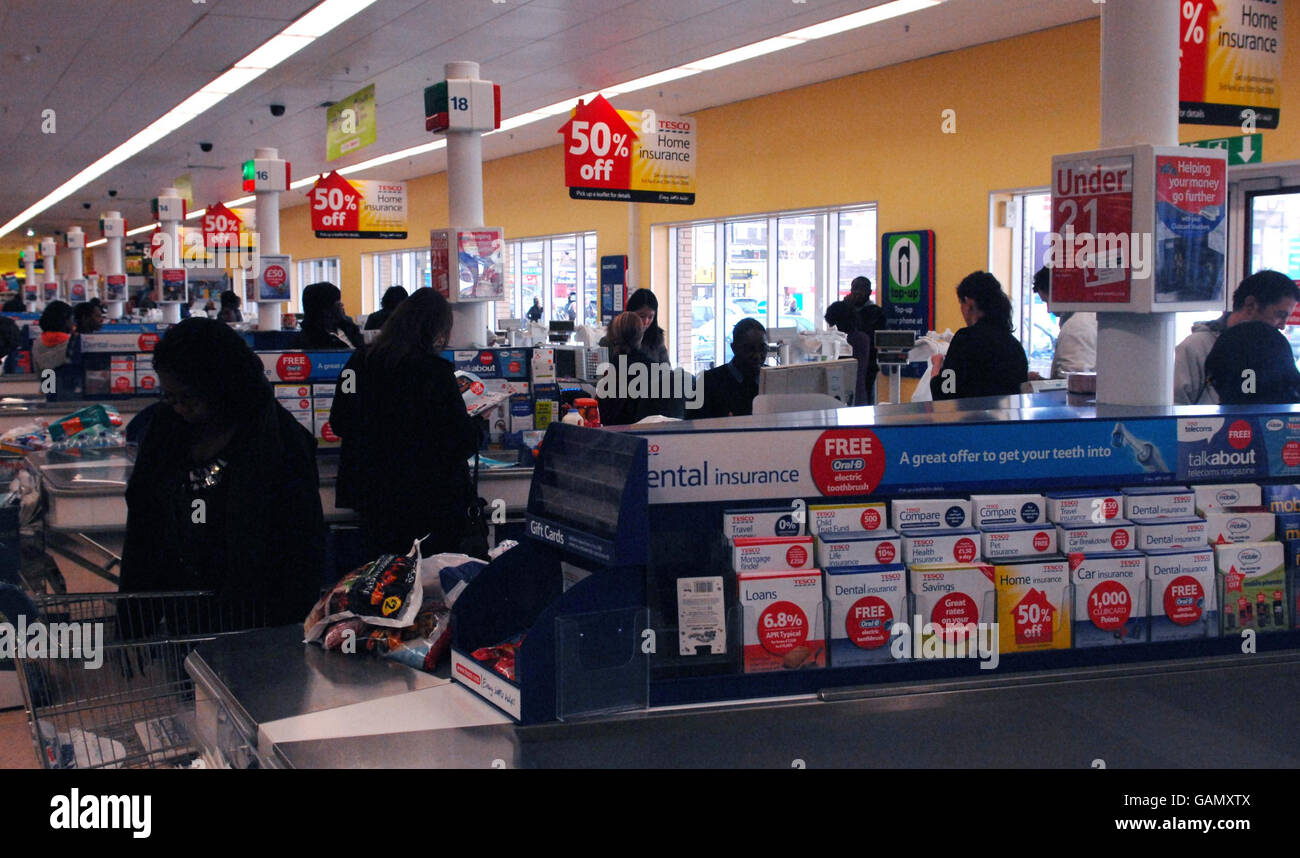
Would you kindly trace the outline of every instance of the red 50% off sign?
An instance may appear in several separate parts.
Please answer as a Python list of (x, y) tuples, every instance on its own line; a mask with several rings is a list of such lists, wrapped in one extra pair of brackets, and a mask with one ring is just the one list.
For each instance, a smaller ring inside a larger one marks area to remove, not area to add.
[(599, 189), (609, 191), (608, 199), (631, 199), (628, 191), (631, 181), (631, 141), (636, 134), (619, 113), (603, 96), (597, 95), (589, 104), (579, 104), (572, 117), (560, 130), (566, 139), (565, 162), (566, 185), (571, 188)]
[(360, 195), (351, 183), (335, 172), (331, 172), (317, 181), (310, 194), (312, 226), (316, 232), (353, 231), (360, 230), (360, 214), (359, 209)]

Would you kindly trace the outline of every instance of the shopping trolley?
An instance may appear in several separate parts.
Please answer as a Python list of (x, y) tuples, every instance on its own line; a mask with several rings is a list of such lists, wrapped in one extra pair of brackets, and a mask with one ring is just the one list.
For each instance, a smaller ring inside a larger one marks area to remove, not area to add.
[(40, 621), (47, 643), (45, 652), (18, 652), (18, 674), (37, 754), (45, 768), (155, 768), (191, 766), (201, 755), (193, 738), (193, 684), (184, 670), (184, 660), (198, 643), (266, 625), (265, 609), (252, 602), (235, 604), (206, 592), (177, 591), (134, 594), (67, 594), (37, 597), (34, 601), (37, 616), (5, 617), (12, 624), (24, 623), (32, 640), (32, 624)]

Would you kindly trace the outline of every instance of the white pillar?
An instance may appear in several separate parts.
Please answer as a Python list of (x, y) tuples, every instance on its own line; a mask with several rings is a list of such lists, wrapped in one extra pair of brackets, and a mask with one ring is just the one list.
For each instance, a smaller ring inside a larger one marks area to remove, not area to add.
[[(1110, 0), (1101, 6), (1101, 148), (1140, 144), (1177, 145), (1178, 126), (1179, 26), (1179, 0)], [(1097, 404), (1172, 405), (1175, 323), (1174, 314), (1098, 313)]]
[(84, 256), (85, 236), (80, 226), (70, 226), (66, 235), (69, 249), (68, 260), (69, 265), (67, 277), (68, 289), (68, 299), (71, 300), (71, 281), (84, 278)]
[[(446, 133), (449, 210), (449, 226), (453, 228), (472, 228), (484, 226), (481, 131), (448, 129)], [(450, 338), (450, 344), (476, 347), (487, 347), (487, 303), (479, 301), (453, 303), (453, 326)], [(479, 80), (479, 64), (472, 62), (450, 62), (445, 65), (446, 79)], [(451, 249), (451, 289), (458, 289), (456, 253), (457, 247)]]
[[(626, 275), (626, 291), (629, 296), (639, 287), (639, 269), (641, 228), (640, 207), (638, 203), (628, 202), (629, 221), (628, 232), (628, 263)], [(623, 308), (619, 308), (620, 313)]]
[[(35, 274), (35, 264), (36, 248), (32, 245), (27, 245), (24, 249), (25, 275), (24, 294), (26, 294), (29, 286), (36, 283)], [(37, 293), (38, 297), (38, 301), (25, 301), (27, 312), (35, 312), (39, 299), (39, 290)]]
[[(44, 283), (58, 283), (56, 267), (57, 251), (58, 247), (57, 242), (53, 237), (47, 237), (41, 241), (41, 251), (44, 263)], [(43, 308), (45, 303), (44, 294), (44, 285), (42, 284), (40, 299), (38, 303), (38, 308)]]
[[(106, 235), (104, 275), (104, 292), (107, 296), (107, 276), (112, 275), (125, 275), (124, 254), (123, 244), (125, 223), (120, 213), (116, 211), (108, 211), (104, 218), (105, 231)], [(105, 304), (106, 317), (119, 320), (124, 314), (125, 301), (112, 301)]]
[[(180, 227), (181, 211), (177, 211), (167, 214), (160, 212), (161, 229), (165, 237), (163, 263), (161, 267), (168, 268), (176, 268), (181, 266)], [(178, 324), (181, 320), (180, 305), (171, 303), (160, 304), (164, 324)], [(162, 189), (160, 199), (169, 198), (176, 201), (174, 205), (179, 206), (181, 197), (179, 190), (172, 187)]]
[[(274, 255), (280, 253), (280, 237), (279, 232), (280, 220), (278, 199), (281, 192), (266, 190), (255, 190), (255, 216), (259, 235), (258, 240), (259, 253)], [(275, 331), (280, 330), (282, 323), (283, 304), (278, 302), (258, 302), (258, 330), (263, 331)], [(265, 159), (278, 160), (278, 150), (274, 148), (256, 148), (254, 154), (254, 159)]]

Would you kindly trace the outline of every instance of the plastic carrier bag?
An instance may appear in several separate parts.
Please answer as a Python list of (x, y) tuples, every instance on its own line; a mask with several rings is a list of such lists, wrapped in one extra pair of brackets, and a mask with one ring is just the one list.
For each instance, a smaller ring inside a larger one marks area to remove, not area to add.
[(408, 555), (385, 555), (350, 572), (337, 582), (311, 610), (304, 624), (307, 643), (320, 640), (329, 626), (338, 621), (356, 618), (374, 626), (400, 628), (413, 625), (423, 600), (423, 588), (419, 585), (421, 560), (418, 540)]

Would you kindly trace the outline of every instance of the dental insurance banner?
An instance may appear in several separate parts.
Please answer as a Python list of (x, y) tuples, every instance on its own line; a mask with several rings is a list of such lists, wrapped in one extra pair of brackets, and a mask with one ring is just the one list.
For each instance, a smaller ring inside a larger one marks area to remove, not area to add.
[(1179, 121), (1184, 124), (1241, 126), (1248, 134), (1256, 129), (1275, 129), (1279, 125), (1283, 66), (1283, 0), (1186, 0), (1180, 3), (1180, 52)]
[(648, 434), (650, 502), (659, 504), (874, 495), (913, 495), (980, 490), (1050, 490), (1075, 486), (1157, 484), (1243, 480), (1300, 475), (1300, 415), (1282, 415), (1034, 421), (1026, 423), (944, 424), (723, 432), (657, 432)]

